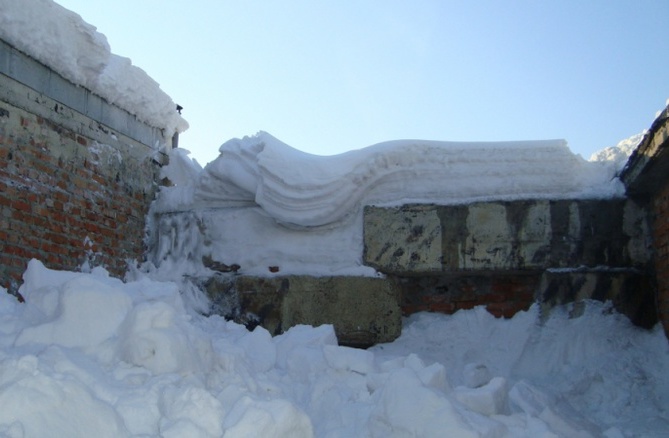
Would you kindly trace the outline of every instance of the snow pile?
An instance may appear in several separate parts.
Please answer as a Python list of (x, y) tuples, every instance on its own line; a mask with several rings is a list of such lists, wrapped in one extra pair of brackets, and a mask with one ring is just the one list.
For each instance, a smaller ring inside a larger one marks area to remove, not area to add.
[(40, 262), (30, 262), (20, 292), (27, 300), (23, 305), (4, 292), (0, 298), (0, 435), (9, 437), (62, 436), (269, 437), (484, 436), (489, 437), (660, 436), (669, 426), (666, 408), (669, 403), (669, 350), (661, 330), (642, 331), (602, 304), (588, 303), (582, 308), (559, 308), (542, 324), (535, 308), (510, 320), (496, 320), (482, 308), (445, 315), (417, 314), (408, 320), (402, 336), (395, 343), (380, 345), (365, 351), (338, 346), (332, 326), (296, 326), (274, 339), (261, 327), (252, 331), (216, 316), (206, 318), (188, 311), (175, 283), (154, 281), (136, 273), (136, 279), (123, 284), (98, 267), (88, 274), (47, 270)]
[(516, 142), (464, 143), (409, 140), (388, 142), (330, 157), (315, 156), (294, 149), (263, 131), (255, 136), (231, 140), (220, 147), (220, 156), (206, 166), (195, 193), (194, 202), (211, 206), (227, 206), (242, 203), (255, 203), (277, 221), (296, 226), (322, 226), (340, 221), (363, 205), (398, 205), (412, 203), (444, 203), (449, 204), (490, 200), (583, 198), (610, 197), (622, 194), (622, 185), (613, 183), (606, 166), (588, 162), (573, 154), (563, 140)]
[(51, 68), (73, 83), (80, 85), (136, 116), (141, 120), (153, 126), (165, 129), (168, 134), (186, 131), (188, 123), (177, 113), (175, 104), (170, 97), (161, 90), (158, 84), (141, 69), (132, 65), (129, 59), (112, 54), (106, 36), (96, 31), (95, 27), (85, 22), (79, 15), (64, 8), (51, 0), (0, 0), (0, 38)]
[[(184, 275), (208, 278), (211, 274), (201, 260), (208, 258), (229, 266), (240, 265), (239, 274), (261, 276), (284, 275), (303, 275), (324, 276), (335, 275), (377, 276), (376, 270), (362, 264), (363, 239), (362, 226), (362, 215), (355, 216), (335, 227), (325, 227), (302, 229), (282, 226), (257, 207), (216, 209), (161, 215), (154, 229), (158, 231), (157, 246), (151, 250), (152, 261), (163, 275), (175, 280)], [(269, 267), (277, 267), (277, 272), (272, 272)], [(175, 190), (174, 194), (184, 193)]]

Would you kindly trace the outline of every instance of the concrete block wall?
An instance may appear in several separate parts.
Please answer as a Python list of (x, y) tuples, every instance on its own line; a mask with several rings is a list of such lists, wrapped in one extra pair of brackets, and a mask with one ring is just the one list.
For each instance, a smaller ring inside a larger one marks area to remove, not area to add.
[[(650, 230), (647, 208), (629, 199), (585, 200), (530, 200), (507, 202), (481, 202), (464, 205), (406, 205), (399, 207), (365, 207), (363, 213), (363, 247), (362, 262), (384, 274), (383, 278), (349, 277), (316, 277), (284, 275), (267, 278), (226, 271), (192, 279), (206, 290), (216, 307), (215, 312), (252, 327), (258, 323), (276, 335), (296, 324), (333, 324), (341, 343), (362, 347), (392, 340), (401, 333), (400, 316), (423, 311), (448, 313), (483, 305), (494, 316), (508, 318), (538, 302), (543, 314), (548, 314), (554, 306), (584, 299), (609, 300), (639, 326), (650, 327), (657, 322), (652, 288), (649, 284), (647, 272), (652, 264)], [(190, 211), (176, 215), (166, 214), (158, 220), (182, 225), (175, 234), (180, 237), (167, 246), (185, 263), (189, 262), (187, 247), (198, 247), (214, 238), (210, 227), (202, 226)], [(223, 211), (207, 210), (214, 217)]]
[(285, 276), (268, 278), (237, 275), (217, 275), (203, 280), (201, 285), (207, 292), (215, 306), (215, 312), (245, 325), (251, 329), (258, 325), (264, 326), (272, 335), (277, 335), (298, 324), (306, 324), (316, 326), (323, 324), (333, 324), (340, 344), (357, 347), (368, 347), (377, 343), (390, 342), (401, 334), (401, 312), (399, 306), (399, 287), (393, 280), (378, 278), (345, 276), (323, 277), (301, 276)]
[[(114, 275), (123, 275), (128, 259), (140, 260), (144, 255), (145, 217), (157, 187), (157, 176), (163, 155), (157, 151), (158, 146), (169, 141), (160, 130), (142, 125), (133, 116), (79, 87), (66, 81), (49, 69), (0, 41), (0, 285), (9, 289), (15, 288), (29, 260), (35, 257), (54, 269), (78, 269), (85, 263), (104, 266)], [(117, 114), (116, 118), (103, 120), (95, 114)]]
[(400, 305), (405, 316), (422, 310), (449, 313), (482, 305), (496, 317), (510, 317), (521, 310), (526, 310), (535, 302), (540, 302), (546, 311), (555, 305), (586, 298), (613, 301), (617, 307), (639, 325), (652, 326), (657, 320), (646, 273), (651, 261), (649, 226), (646, 210), (631, 200), (615, 199), (611, 200), (586, 200), (487, 202), (450, 206), (424, 205), (410, 205), (394, 208), (366, 207), (364, 214), (364, 262), (398, 281), (401, 287)]
[(642, 267), (650, 262), (648, 227), (644, 210), (633, 201), (621, 199), (607, 200), (572, 200), (550, 201), (536, 200), (505, 202), (486, 202), (449, 206), (425, 205), (407, 205), (395, 208), (366, 207), (364, 214), (364, 262), (387, 274), (411, 276), (470, 271), (485, 272), (521, 271), (602, 266), (615, 267)]

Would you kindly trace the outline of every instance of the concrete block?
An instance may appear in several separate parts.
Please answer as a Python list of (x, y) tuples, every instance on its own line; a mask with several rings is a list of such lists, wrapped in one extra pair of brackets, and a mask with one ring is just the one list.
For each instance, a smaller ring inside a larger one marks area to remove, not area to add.
[(422, 205), (397, 208), (367, 207), (364, 212), (364, 263), (386, 274), (401, 275), (421, 275), (460, 271), (496, 271), (539, 270), (550, 268), (570, 268), (582, 266), (642, 267), (650, 261), (649, 242), (649, 229), (645, 212), (631, 201), (616, 199), (612, 200), (584, 200), (489, 202), (455, 206)]
[(364, 213), (364, 230), (365, 236), (364, 257), (366, 264), (381, 270), (390, 270), (394, 272), (440, 272), (442, 267), (442, 238), (440, 218), (434, 206), (405, 206), (398, 208), (388, 208), (366, 207)]
[(231, 275), (219, 275), (203, 281), (203, 285), (214, 305), (213, 311), (250, 327), (261, 325), (275, 336), (298, 324), (314, 325), (333, 324), (340, 345), (366, 347), (379, 343), (393, 341), (401, 332), (401, 312), (399, 304), (399, 288), (393, 280), (368, 277), (330, 277), (290, 276), (266, 278)]
[(468, 233), (462, 244), (462, 248), (459, 268), (467, 270), (480, 269), (511, 269), (515, 262), (513, 230), (506, 217), (506, 209), (504, 205), (495, 203), (481, 203), (470, 205), (466, 223)]
[(391, 341), (398, 337), (401, 331), (401, 312), (399, 306), (399, 290), (392, 280), (366, 277), (320, 277), (298, 276), (290, 278), (290, 285), (282, 306), (282, 322), (288, 327), (299, 324), (319, 325), (324, 324), (333, 324), (341, 345), (368, 346), (378, 343)]

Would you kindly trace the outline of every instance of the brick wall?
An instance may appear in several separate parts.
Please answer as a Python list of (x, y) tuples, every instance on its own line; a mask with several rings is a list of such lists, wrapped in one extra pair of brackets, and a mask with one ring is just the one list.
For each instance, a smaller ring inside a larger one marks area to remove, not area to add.
[(141, 162), (124, 155), (111, 145), (105, 145), (43, 117), (35, 115), (0, 101), (0, 277), (4, 288), (17, 281), (31, 258), (42, 260), (48, 267), (56, 269), (76, 269), (86, 261), (92, 264), (106, 266), (113, 274), (120, 275), (125, 271), (126, 259), (140, 259), (144, 253), (143, 239), (147, 209), (153, 197), (156, 166), (151, 160)]
[(497, 317), (511, 317), (519, 311), (528, 309), (535, 301), (541, 278), (541, 274), (505, 274), (489, 275), (473, 274), (457, 274), (437, 276), (411, 277), (406, 277), (399, 279), (402, 295), (400, 301), (402, 312), (405, 316), (422, 311), (429, 311), (450, 314), (462, 309), (470, 309), (477, 306), (482, 305), (492, 314)]
[(160, 164), (166, 158), (157, 148), (171, 141), (162, 131), (144, 124), (134, 116), (94, 95), (87, 90), (68, 82), (49, 69), (0, 41), (0, 122), (0, 285), (12, 291), (20, 284), (22, 275), (29, 260), (35, 257), (53, 269), (77, 270), (84, 265), (106, 267), (113, 275), (120, 276), (125, 272), (128, 260), (141, 260), (145, 253), (144, 240), (148, 208), (155, 195)]
[(655, 265), (657, 294), (656, 298), (659, 318), (664, 327), (665, 332), (669, 338), (669, 183), (666, 183), (655, 195), (653, 201), (654, 218), (653, 225), (653, 234), (655, 250)]

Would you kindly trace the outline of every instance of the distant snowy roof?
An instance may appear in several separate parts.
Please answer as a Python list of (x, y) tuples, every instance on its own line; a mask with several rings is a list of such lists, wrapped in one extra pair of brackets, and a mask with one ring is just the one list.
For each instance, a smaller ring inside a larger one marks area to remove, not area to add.
[(0, 0), (0, 38), (49, 67), (70, 81), (86, 88), (134, 115), (139, 119), (153, 126), (164, 129), (169, 136), (174, 132), (184, 132), (189, 125), (177, 112), (175, 103), (145, 71), (131, 64), (130, 59), (112, 54), (106, 37), (76, 14), (49, 0)]

